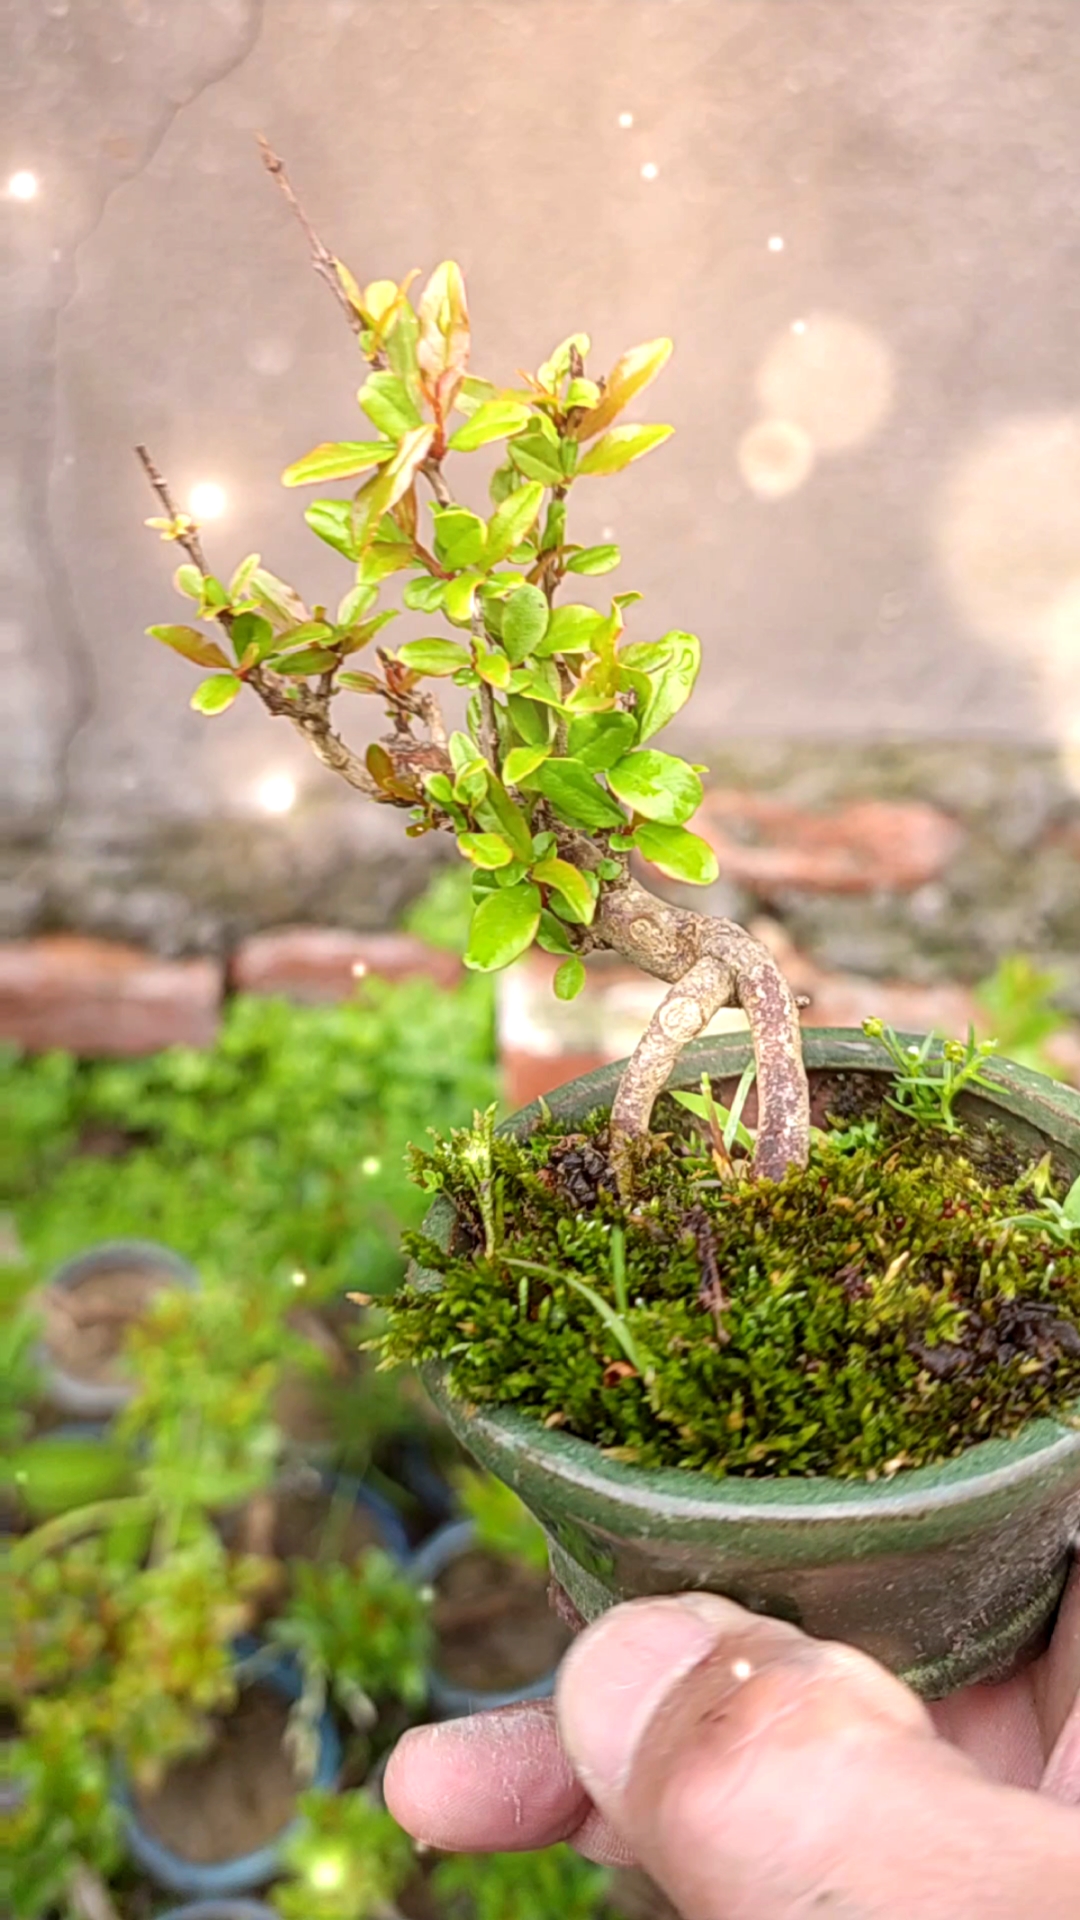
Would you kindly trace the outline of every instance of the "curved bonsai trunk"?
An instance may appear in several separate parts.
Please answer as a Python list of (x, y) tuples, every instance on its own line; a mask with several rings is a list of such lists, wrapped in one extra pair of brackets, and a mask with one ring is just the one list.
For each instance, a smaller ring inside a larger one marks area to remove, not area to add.
[(754, 1171), (760, 1176), (778, 1180), (790, 1166), (805, 1167), (809, 1151), (809, 1092), (802, 1056), (798, 1011), (793, 994), (771, 954), (758, 940), (734, 923), (669, 906), (632, 879), (621, 885), (603, 889), (591, 933), (594, 945), (615, 951), (649, 974), (672, 983), (624, 1070), (611, 1116), (612, 1157), (621, 1186), (630, 1178), (635, 1144), (647, 1134), (652, 1108), (686, 1043), (699, 1035), (722, 1006), (740, 1006), (748, 1018), (757, 1067), (758, 1118)]

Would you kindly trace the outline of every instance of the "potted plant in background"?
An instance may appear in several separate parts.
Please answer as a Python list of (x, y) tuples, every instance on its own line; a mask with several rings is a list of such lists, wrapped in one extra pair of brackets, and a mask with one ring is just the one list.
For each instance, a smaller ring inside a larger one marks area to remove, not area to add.
[[(848, 1032), (801, 1034), (795, 1000), (771, 954), (740, 927), (671, 904), (641, 884), (636, 863), (684, 886), (716, 877), (712, 852), (691, 829), (702, 771), (652, 743), (690, 696), (701, 656), (695, 636), (625, 637), (635, 593), (617, 593), (604, 609), (558, 595), (619, 565), (615, 545), (579, 545), (568, 532), (570, 494), (650, 453), (670, 431), (622, 417), (667, 361), (666, 339), (632, 350), (600, 381), (587, 372), (588, 339), (576, 333), (512, 389), (471, 376), (465, 287), (453, 262), (437, 267), (414, 308), (408, 282), (359, 284), (304, 223), (315, 265), (340, 302), (368, 371), (359, 395), (368, 438), (321, 445), (285, 472), (288, 486), (364, 477), (351, 497), (315, 500), (305, 518), (353, 569), (337, 609), (310, 607), (253, 554), (220, 579), (145, 448), (139, 455), (163, 511), (150, 523), (185, 555), (175, 579), (199, 623), (153, 627), (154, 637), (207, 671), (191, 704), (214, 716), (244, 693), (293, 727), (323, 763), (373, 802), (406, 810), (409, 834), (449, 831), (475, 876), (466, 965), (486, 972), (509, 964), (536, 942), (561, 956), (554, 991), (574, 995), (590, 951), (614, 951), (670, 986), (629, 1062), (578, 1082), (495, 1137), (490, 1116), (418, 1160), (420, 1178), (440, 1192), (412, 1281), (392, 1309), (386, 1352), (429, 1364), (433, 1389), (458, 1435), (543, 1521), (568, 1610), (586, 1619), (618, 1596), (705, 1585), (870, 1649), (928, 1694), (1004, 1671), (1042, 1629), (1055, 1604), (1080, 1511), (1080, 1437), (1067, 1422), (1080, 1389), (1080, 1258), (1075, 1247), (1080, 1101), (1065, 1089), (966, 1047)], [(500, 443), (487, 515), (461, 503), (446, 462)], [(404, 607), (444, 622), (441, 633), (388, 648), (380, 591), (402, 573)], [(390, 727), (363, 755), (351, 750), (335, 723), (342, 696), (376, 700)], [(733, 1003), (745, 1012), (750, 1038), (696, 1041), (717, 1010)], [(444, 679), (467, 694), (466, 726), (448, 729), (432, 683)], [(668, 1085), (701, 1094), (704, 1133), (663, 1097)], [(295, 207), (280, 161), (264, 148), (265, 163)]]
[(517, 1497), (495, 1477), (466, 1470), (454, 1478), (463, 1516), (434, 1531), (411, 1559), (411, 1578), (433, 1591), (432, 1624), (436, 1647), (429, 1682), (429, 1699), (435, 1712), (446, 1718), (552, 1694), (556, 1669), (571, 1636), (548, 1604), (548, 1550), (543, 1531)]

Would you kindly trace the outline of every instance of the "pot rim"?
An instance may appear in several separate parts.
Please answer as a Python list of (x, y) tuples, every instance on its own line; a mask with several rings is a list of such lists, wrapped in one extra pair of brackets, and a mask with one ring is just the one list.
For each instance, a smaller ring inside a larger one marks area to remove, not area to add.
[[(560, 1482), (595, 1513), (597, 1502), (668, 1517), (674, 1529), (690, 1522), (747, 1521), (757, 1517), (773, 1525), (904, 1520), (1006, 1498), (1013, 1503), (1028, 1484), (1075, 1476), (1080, 1432), (1047, 1417), (1029, 1422), (1015, 1437), (982, 1440), (947, 1461), (872, 1481), (821, 1476), (713, 1477), (699, 1469), (672, 1467), (647, 1470), (607, 1458), (594, 1443), (544, 1427), (512, 1407), (466, 1405), (448, 1389), (446, 1367), (432, 1362), (422, 1370), (444, 1410), (449, 1402), (475, 1435), (501, 1454), (543, 1453), (545, 1477)], [(1080, 1096), (1069, 1087), (1007, 1061), (989, 1060), (985, 1074), (991, 1087), (963, 1097), (970, 1109), (997, 1109), (1041, 1135), (1080, 1171)], [(597, 1106), (609, 1102), (625, 1062), (620, 1060), (580, 1077), (509, 1117), (498, 1130), (520, 1138), (548, 1113), (569, 1120), (585, 1111), (583, 1089)], [(855, 1029), (811, 1028), (803, 1032), (804, 1059), (808, 1070), (892, 1074), (879, 1046)], [(748, 1033), (727, 1033), (688, 1044), (666, 1085), (691, 1086), (704, 1070), (716, 1077), (737, 1077), (752, 1055)], [(424, 1225), (434, 1239), (449, 1231), (453, 1203), (439, 1195)], [(437, 1285), (438, 1275), (414, 1267), (414, 1279)], [(904, 1044), (919, 1044), (921, 1035), (899, 1034)]]

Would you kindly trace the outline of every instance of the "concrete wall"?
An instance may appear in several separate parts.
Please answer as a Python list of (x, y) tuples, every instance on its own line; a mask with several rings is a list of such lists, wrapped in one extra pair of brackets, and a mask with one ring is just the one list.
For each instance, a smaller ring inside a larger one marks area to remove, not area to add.
[[(256, 128), (273, 138), (324, 234), (365, 278), (457, 255), (469, 274), (480, 367), (508, 377), (575, 326), (589, 326), (601, 365), (628, 343), (669, 330), (678, 352), (649, 409), (679, 429), (669, 448), (581, 501), (581, 538), (613, 529), (628, 557), (619, 582), (646, 590), (638, 632), (695, 626), (707, 642), (705, 681), (685, 736), (702, 752), (747, 737), (856, 742), (972, 740), (1033, 749), (1064, 804), (1080, 785), (1080, 15), (1066, 0), (543, 0), (0, 0), (13, 40), (4, 173), (33, 172), (37, 195), (0, 202), (7, 289), (3, 640), (13, 722), (4, 758), (14, 836), (6, 909), (10, 929), (69, 922), (184, 949), (306, 912), (359, 925), (380, 922), (416, 879), (425, 849), (402, 850), (398, 825), (334, 787), (252, 703), (208, 724), (187, 712), (190, 670), (141, 636), (147, 622), (173, 616), (169, 555), (141, 525), (149, 506), (129, 448), (145, 438), (182, 495), (205, 478), (223, 487), (228, 508), (207, 539), (223, 569), (251, 547), (318, 596), (346, 583), (275, 476), (316, 439), (356, 433), (353, 345), (253, 151)], [(284, 821), (261, 812), (260, 782), (277, 771), (299, 783), (299, 805)]]

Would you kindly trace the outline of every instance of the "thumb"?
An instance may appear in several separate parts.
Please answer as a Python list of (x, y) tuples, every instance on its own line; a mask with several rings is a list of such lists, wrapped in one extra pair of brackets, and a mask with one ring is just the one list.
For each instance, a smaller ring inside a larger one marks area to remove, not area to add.
[(1080, 1879), (1080, 1820), (1059, 1805), (988, 1781), (957, 1751), (938, 1738), (922, 1705), (905, 1686), (865, 1656), (845, 1646), (810, 1640), (788, 1625), (755, 1615), (713, 1595), (692, 1594), (617, 1606), (578, 1639), (563, 1662), (557, 1697), (559, 1725), (568, 1756), (596, 1805), (688, 1920), (874, 1920), (1029, 1920), (1075, 1920)]

